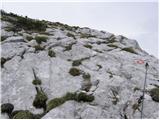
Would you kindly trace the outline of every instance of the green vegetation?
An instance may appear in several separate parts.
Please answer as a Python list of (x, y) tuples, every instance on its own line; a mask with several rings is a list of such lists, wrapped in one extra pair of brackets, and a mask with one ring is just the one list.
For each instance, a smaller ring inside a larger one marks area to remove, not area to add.
[(96, 36), (89, 34), (81, 33), (80, 36), (80, 38), (85, 38), (96, 37)]
[(29, 111), (27, 110), (23, 110), (14, 115), (13, 119), (34, 119), (34, 115)]
[(78, 60), (74, 60), (72, 64), (72, 66), (78, 66), (82, 64), (82, 60), (80, 59)]
[(49, 56), (52, 57), (56, 57), (56, 54), (53, 50), (49, 50), (48, 53)]
[(107, 46), (111, 47), (118, 48), (118, 46), (113, 44), (110, 44)]
[(159, 87), (155, 87), (157, 88), (154, 88), (149, 91), (150, 95), (151, 96), (153, 101), (158, 102), (159, 102)]
[(79, 76), (81, 73), (81, 71), (77, 68), (71, 68), (69, 72), (72, 76)]
[(37, 93), (35, 98), (33, 102), (33, 106), (37, 108), (43, 108), (45, 112), (46, 108), (46, 102), (48, 99), (47, 95), (41, 90), (43, 89), (39, 90), (38, 87), (36, 87)]
[(7, 13), (1, 10), (1, 19), (5, 21), (11, 22), (14, 26), (12, 28), (16, 30), (23, 30), (21, 29), (32, 31), (45, 31), (47, 26), (45, 22), (46, 21), (42, 21), (28, 18), (26, 15), (26, 17), (15, 15), (17, 14), (11, 13)]
[(1, 105), (1, 111), (2, 113), (6, 113), (11, 114), (14, 108), (14, 105), (10, 103), (5, 103)]
[(94, 96), (90, 95), (86, 95), (88, 94), (82, 92), (78, 93), (74, 93), (68, 92), (68, 94), (67, 92), (65, 96), (64, 94), (64, 96), (59, 98), (55, 98), (49, 101), (47, 105), (47, 112), (51, 111), (50, 110), (63, 104), (67, 101), (70, 100), (74, 100), (78, 102), (92, 102), (94, 100)]
[(41, 51), (45, 49), (46, 48), (39, 46), (41, 45), (36, 45), (35, 47), (34, 45), (35, 51)]
[(41, 44), (42, 42), (46, 42), (48, 38), (49, 37), (43, 36), (36, 36), (35, 39), (38, 44)]
[(26, 38), (29, 42), (30, 41), (34, 38), (31, 36), (27, 35)]
[(69, 37), (73, 37), (71, 38), (76, 39), (75, 35), (71, 33), (68, 32), (67, 35)]
[(90, 95), (85, 94), (87, 93), (80, 92), (77, 96), (76, 101), (81, 102), (81, 101), (86, 102), (92, 102), (94, 100), (94, 96)]
[(90, 45), (84, 45), (84, 47), (91, 49), (92, 49), (92, 46)]
[(37, 79), (35, 80), (33, 80), (32, 83), (34, 85), (41, 85), (41, 83), (42, 85), (41, 80)]
[(127, 47), (129, 48), (123, 48), (122, 50), (132, 53), (137, 54), (137, 52), (131, 47)]
[(91, 77), (89, 73), (84, 73), (82, 77), (84, 78), (82, 79), (90, 79)]

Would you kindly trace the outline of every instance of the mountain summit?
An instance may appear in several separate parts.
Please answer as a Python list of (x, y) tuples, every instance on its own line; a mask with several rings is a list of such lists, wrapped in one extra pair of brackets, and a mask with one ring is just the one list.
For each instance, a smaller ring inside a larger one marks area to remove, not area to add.
[[(141, 49), (136, 40), (129, 39), (121, 35), (117, 36), (111, 33), (88, 28), (87, 27), (81, 28), (77, 26), (71, 26), (57, 22), (42, 21), (28, 18), (11, 13), (7, 13), (1, 10), (1, 106), (2, 118), (26, 119), (24, 118), (33, 119), (35, 118), (40, 119), (66, 118), (91, 119), (100, 118), (104, 119), (137, 118), (158, 118), (159, 114), (159, 86), (158, 63), (158, 59), (148, 54), (148, 53)], [(144, 84), (146, 74), (146, 80), (145, 89), (143, 89)]]

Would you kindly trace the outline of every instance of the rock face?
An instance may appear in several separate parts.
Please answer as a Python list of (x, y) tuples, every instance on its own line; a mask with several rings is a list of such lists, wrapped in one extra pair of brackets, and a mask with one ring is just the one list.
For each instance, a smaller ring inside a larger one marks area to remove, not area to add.
[[(146, 69), (145, 66), (146, 61), (149, 65), (147, 73), (147, 80), (143, 106), (143, 118), (158, 118), (159, 112), (159, 94), (150, 95), (150, 91), (156, 88), (159, 92), (158, 59), (150, 55), (140, 48), (137, 41), (121, 36), (116, 36), (110, 33), (87, 28), (73, 27), (64, 24), (45, 21), (40, 21), (46, 23), (46, 29), (34, 30), (27, 28), (25, 22), (19, 22), (18, 20), (22, 17), (12, 14), (3, 13), (1, 24), (2, 27), (1, 34), (1, 98), (2, 104), (6, 103), (10, 103), (14, 105), (14, 110), (28, 110), (34, 114), (38, 114), (43, 112), (43, 109), (38, 109), (33, 106), (33, 102), (37, 93), (35, 87), (32, 83), (36, 78), (42, 82), (33, 83), (46, 94), (48, 98), (46, 104), (51, 100), (55, 98), (59, 98), (63, 96), (68, 92), (82, 92), (94, 96), (94, 100), (91, 102), (78, 102), (74, 100), (68, 100), (59, 105), (58, 105), (51, 110), (44, 113), (40, 118), (48, 119), (49, 118), (80, 118), (84, 119), (91, 118), (89, 119), (103, 118), (101, 119), (110, 118), (140, 118), (142, 102), (139, 102), (139, 99), (142, 95)], [(83, 82), (88, 80), (89, 86), (88, 91), (81, 90)], [(77, 68), (71, 75), (69, 71), (71, 68)], [(6, 115), (5, 113), (1, 115), (4, 119)], [(28, 20), (28, 22), (33, 19), (23, 18)], [(89, 75), (83, 78), (84, 74), (88, 74)], [(17, 20), (20, 24), (15, 23)], [(156, 97), (156, 102), (153, 96)]]

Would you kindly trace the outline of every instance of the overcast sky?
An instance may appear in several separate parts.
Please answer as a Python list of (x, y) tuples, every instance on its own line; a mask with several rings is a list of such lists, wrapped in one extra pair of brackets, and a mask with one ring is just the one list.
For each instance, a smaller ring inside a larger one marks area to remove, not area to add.
[(16, 13), (20, 15), (27, 16), (32, 18), (43, 19), (51, 21), (53, 21), (65, 23), (70, 25), (74, 25), (82, 27), (88, 27), (113, 33), (117, 35), (123, 35), (127, 37), (132, 39), (136, 39), (140, 45), (142, 49), (155, 56), (158, 57), (158, 6), (157, 2), (101, 2), (76, 2), (78, 3), (72, 2), (67, 3), (65, 2), (42, 2), (16, 2), (12, 3), (6, 2), (2, 4), (2, 9), (3, 9), (8, 12), (11, 12)]

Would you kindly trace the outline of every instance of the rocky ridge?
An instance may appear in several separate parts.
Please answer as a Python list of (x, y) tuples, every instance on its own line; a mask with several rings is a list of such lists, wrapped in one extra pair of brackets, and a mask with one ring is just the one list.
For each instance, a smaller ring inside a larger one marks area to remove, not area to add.
[[(121, 35), (116, 36), (114, 34), (85, 27), (81, 28), (77, 26), (70, 26), (57, 22), (42, 21), (31, 19), (27, 17), (23, 17), (12, 13), (8, 13), (1, 11), (2, 14), (1, 19), (1, 93), (1, 106), (2, 118), (40, 118), (44, 119), (53, 118), (77, 118), (81, 119), (90, 118), (140, 118), (141, 103), (139, 103), (139, 98), (142, 96), (144, 80), (146, 70), (145, 65), (146, 61), (149, 64), (144, 103), (143, 118), (158, 118), (159, 114), (159, 86), (158, 63), (158, 59), (141, 49), (136, 40), (129, 39)], [(7, 110), (9, 106), (11, 111)]]

